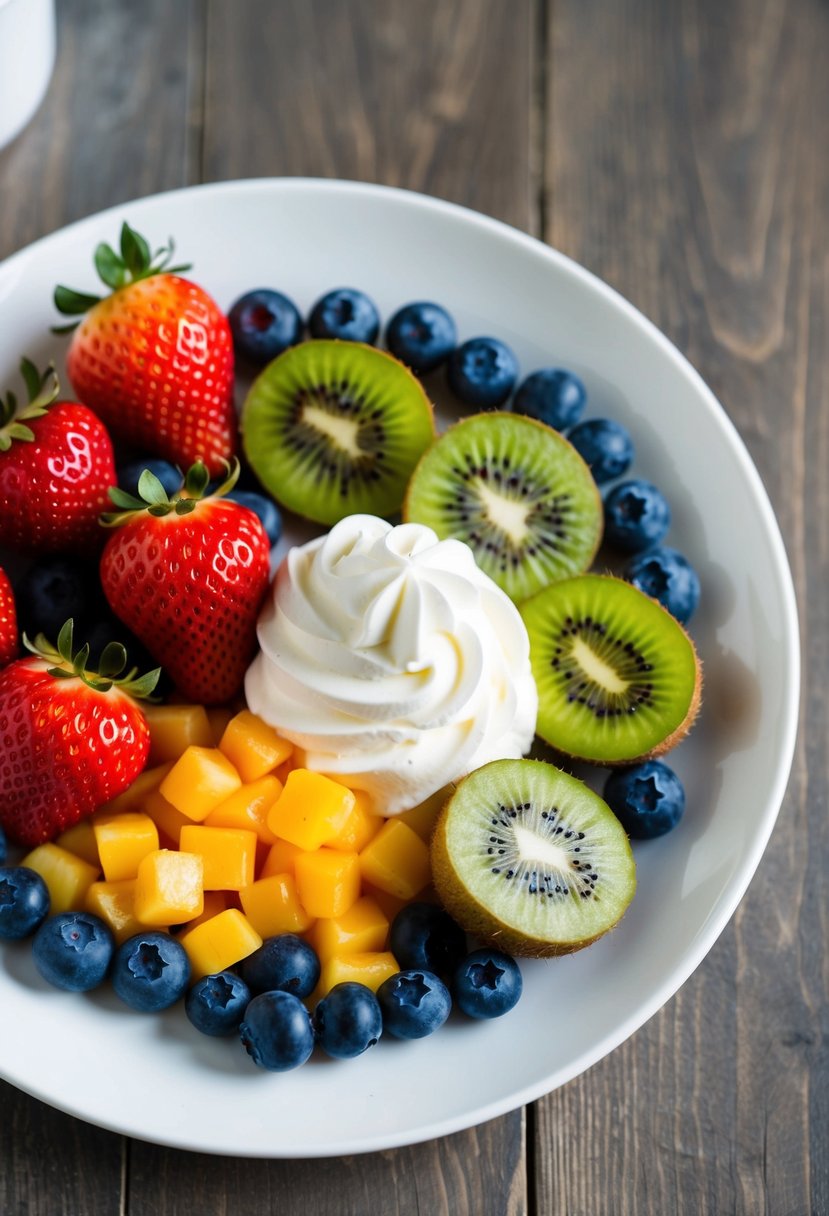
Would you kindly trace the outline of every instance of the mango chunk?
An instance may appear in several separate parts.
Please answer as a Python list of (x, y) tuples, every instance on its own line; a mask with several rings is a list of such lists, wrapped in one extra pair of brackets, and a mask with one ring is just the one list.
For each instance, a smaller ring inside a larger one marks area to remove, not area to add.
[(316, 1000), (324, 996), (337, 984), (343, 982), (357, 982), (365, 985), (375, 992), (386, 979), (397, 973), (400, 969), (393, 955), (389, 952), (362, 952), (358, 953), (333, 955), (323, 964), (319, 983), (313, 995)]
[(229, 893), (221, 891), (205, 891), (204, 895), (202, 911), (198, 916), (186, 922), (182, 927), (182, 932), (188, 931), (207, 920), (213, 918), (231, 906)]
[(313, 917), (337, 917), (346, 912), (359, 898), (361, 880), (359, 855), (355, 853), (344, 853), (325, 847), (311, 852), (306, 852), (296, 857), (295, 862), (296, 885), (300, 901), (308, 914)]
[(145, 800), (153, 791), (157, 790), (161, 782), (172, 767), (172, 763), (166, 763), (149, 768), (145, 768), (126, 789), (101, 807), (96, 813), (112, 814), (143, 809)]
[(88, 818), (82, 820), (56, 837), (54, 843), (81, 858), (89, 864), (100, 870), (100, 864), (92, 819)]
[(228, 828), (209, 827), (191, 824), (182, 828), (180, 839), (180, 850), (201, 856), (203, 863), (203, 883), (205, 891), (217, 890), (237, 891), (254, 881), (257, 838), (255, 832)]
[(84, 904), (85, 910), (98, 916), (109, 926), (118, 945), (146, 927), (136, 918), (134, 910), (135, 879), (126, 880), (94, 882), (87, 891)]
[(83, 907), (86, 892), (100, 874), (100, 869), (54, 843), (47, 843), (36, 847), (21, 860), (21, 865), (32, 869), (41, 875), (49, 891), (50, 899), (50, 913), (55, 914)]
[(271, 772), (291, 756), (294, 745), (279, 737), (274, 729), (249, 710), (244, 710), (230, 720), (222, 736), (219, 747), (238, 771), (247, 784)]
[(364, 881), (400, 899), (410, 900), (429, 883), (431, 875), (429, 850), (424, 841), (406, 824), (396, 818), (388, 820), (380, 831), (359, 854), (361, 871)]
[(344, 786), (321, 774), (304, 769), (295, 769), (289, 773), (282, 792), (269, 813), (268, 826), (274, 834), (304, 849), (313, 850), (327, 843), (341, 831), (355, 804), (355, 795)]
[(296, 857), (306, 851), (287, 841), (276, 838), (275, 842), (270, 848), (259, 873), (259, 879), (287, 873), (293, 877), (295, 873), (295, 863)]
[(110, 883), (135, 877), (141, 860), (149, 853), (159, 849), (158, 829), (149, 815), (141, 812), (125, 812), (120, 814), (97, 815), (95, 819), (93, 829), (105, 880)]
[(243, 784), (236, 769), (222, 752), (214, 748), (198, 746), (188, 746), (160, 784), (160, 792), (178, 811), (193, 821), (201, 822)]
[(192, 980), (221, 971), (244, 959), (262, 945), (262, 939), (244, 915), (238, 909), (230, 908), (184, 932), (178, 938), (187, 953), (192, 969)]
[(185, 922), (200, 915), (203, 909), (203, 882), (204, 864), (201, 856), (184, 852), (160, 850), (147, 855), (140, 863), (136, 880), (134, 903), (135, 916), (144, 927), (167, 927)]
[(313, 919), (301, 904), (297, 891), (294, 876), (288, 872), (260, 879), (240, 891), (240, 899), (244, 913), (259, 934), (264, 938), (284, 933), (301, 933), (313, 926)]
[(155, 823), (159, 831), (167, 840), (178, 848), (182, 827), (192, 823), (191, 819), (181, 813), (161, 794), (160, 789), (156, 790), (148, 795), (144, 803), (144, 811)]
[(322, 964), (336, 955), (383, 951), (388, 937), (389, 920), (374, 900), (366, 896), (357, 900), (348, 911), (336, 918), (318, 919), (305, 935), (306, 939), (316, 952)]
[(329, 846), (338, 850), (360, 852), (377, 833), (385, 822), (383, 817), (374, 813), (372, 802), (364, 791), (353, 791), (356, 802), (340, 830), (326, 842)]
[(268, 845), (273, 845), (277, 838), (267, 825), (267, 818), (271, 808), (282, 791), (283, 785), (274, 775), (266, 775), (253, 782), (243, 785), (208, 815), (204, 822), (205, 826), (247, 829), (255, 832), (259, 840)]
[(207, 713), (203, 706), (186, 704), (144, 705), (143, 710), (150, 732), (151, 743), (149, 761), (154, 765), (178, 759), (189, 746), (213, 747), (214, 742), (213, 733)]
[(212, 737), (212, 745), (218, 747), (225, 730), (229, 722), (233, 716), (233, 711), (227, 707), (221, 706), (205, 708), (210, 725)]
[(414, 830), (428, 845), (439, 814), (455, 787), (451, 784), (442, 788), (423, 802), (403, 813), (396, 817)]

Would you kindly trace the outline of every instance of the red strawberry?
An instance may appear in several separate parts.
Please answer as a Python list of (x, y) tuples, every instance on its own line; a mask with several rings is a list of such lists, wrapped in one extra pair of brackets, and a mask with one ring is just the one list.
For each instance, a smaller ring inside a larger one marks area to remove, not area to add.
[(41, 376), (29, 359), (23, 358), (20, 369), (28, 390), (29, 404), (18, 410), (15, 396), (10, 391), (0, 403), (0, 543), (29, 552), (57, 552), (90, 553), (101, 549), (104, 537), (97, 520), (107, 504), (107, 490), (117, 481), (110, 435), (98, 417), (81, 403), (56, 402), (60, 384), (52, 367)]
[(247, 668), (256, 650), (256, 621), (269, 580), (269, 540), (258, 517), (246, 507), (223, 498), (238, 478), (238, 461), (229, 476), (212, 496), (204, 497), (209, 478), (206, 467), (199, 462), (188, 471), (183, 488), (170, 499), (158, 479), (146, 469), (139, 480), (139, 499), (115, 487), (109, 495), (119, 511), (103, 517), (103, 522), (116, 528), (102, 552), (100, 567), (102, 588), (115, 614), (140, 639), (186, 697), (197, 703), (216, 704), (228, 701), (239, 692)]
[(149, 753), (149, 728), (134, 698), (148, 695), (156, 684), (158, 670), (138, 679), (135, 669), (120, 677), (126, 662), (125, 648), (112, 642), (103, 652), (95, 674), (84, 670), (90, 647), (86, 646), (75, 656), (72, 651), (72, 621), (65, 623), (54, 649), (41, 634), (32, 649), (32, 656), (18, 660), (0, 672), (0, 824), (12, 842), (30, 847), (52, 838), (128, 787), (144, 767)]
[(85, 319), (55, 332), (76, 328), (67, 356), (67, 371), (76, 393), (106, 422), (113, 434), (185, 468), (200, 458), (215, 476), (236, 450), (237, 423), (233, 400), (233, 344), (228, 322), (212, 298), (201, 288), (176, 274), (188, 266), (169, 267), (173, 243), (153, 254), (145, 240), (125, 223), (121, 229), (120, 256), (107, 244), (97, 246), (94, 262), (101, 278), (114, 293), (104, 298), (78, 293), (59, 285), (55, 291), (55, 305), (62, 313), (73, 316), (88, 313)]
[(18, 635), (15, 602), (12, 588), (8, 577), (2, 568), (0, 568), (0, 669), (17, 657), (18, 649)]

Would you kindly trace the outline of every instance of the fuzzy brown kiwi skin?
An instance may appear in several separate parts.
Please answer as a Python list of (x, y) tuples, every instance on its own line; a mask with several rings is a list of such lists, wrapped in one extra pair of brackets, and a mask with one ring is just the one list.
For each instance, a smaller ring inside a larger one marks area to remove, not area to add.
[[(466, 416), (452, 424), (443, 434), (447, 434), (464, 423), (481, 417), (514, 419), (520, 417), (522, 423), (528, 423), (544, 432), (553, 433), (556, 438), (569, 446), (577, 459), (582, 464), (591, 483), (593, 479), (591, 470), (579, 453), (562, 434), (546, 424), (524, 415), (517, 415), (507, 411), (494, 410)], [(412, 522), (410, 511), (410, 497), (411, 487), (423, 461), (433, 448), (434, 442), (421, 456), (409, 480), (404, 498), (402, 509), (402, 518), (405, 523)], [(598, 528), (594, 549), (587, 558), (584, 567), (584, 571), (589, 569), (601, 545), (603, 532), (603, 521)], [(594, 485), (595, 497), (600, 521), (604, 518), (602, 499), (597, 486)], [(444, 436), (438, 435), (434, 443)]]
[[(431, 840), (432, 883), (443, 907), (464, 930), (484, 944), (518, 957), (539, 958), (558, 957), (574, 953), (594, 943), (616, 927), (624, 916), (624, 912), (614, 924), (601, 933), (573, 942), (562, 944), (531, 938), (518, 933), (499, 920), (460, 883), (450, 860), (446, 839), (446, 827), (451, 797), (445, 804), (437, 820)], [(636, 880), (634, 876), (634, 895)]]

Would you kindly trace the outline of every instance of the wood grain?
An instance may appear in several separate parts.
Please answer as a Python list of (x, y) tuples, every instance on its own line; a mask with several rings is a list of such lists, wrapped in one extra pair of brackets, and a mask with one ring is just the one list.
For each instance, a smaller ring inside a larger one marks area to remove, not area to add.
[(829, 47), (829, 9), (815, 0), (691, 0), (667, 6), (659, 0), (627, 0), (610, 6), (589, 0), (555, 0), (548, 64), (545, 236), (620, 289), (672, 337), (711, 384), (748, 444), (777, 510), (793, 567), (801, 609), (807, 676), (803, 723), (793, 776), (777, 830), (746, 899), (716, 947), (681, 993), (625, 1046), (577, 1081), (538, 1104), (536, 1209), (594, 1216), (642, 1212), (803, 1214), (829, 1212), (829, 1035), (829, 970), (826, 957), (829, 855), (826, 752), (827, 562), (829, 387), (826, 364), (829, 347), (829, 182), (824, 147), (829, 114), (825, 69)]

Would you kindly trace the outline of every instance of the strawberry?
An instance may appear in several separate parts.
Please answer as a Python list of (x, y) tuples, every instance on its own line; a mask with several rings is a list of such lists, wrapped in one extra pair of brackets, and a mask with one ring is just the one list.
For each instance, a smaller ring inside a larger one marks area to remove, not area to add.
[(115, 487), (109, 494), (118, 511), (102, 517), (102, 522), (116, 529), (104, 547), (100, 564), (101, 585), (113, 611), (166, 670), (179, 689), (190, 701), (206, 704), (224, 703), (239, 693), (245, 673), (256, 649), (256, 621), (269, 580), (269, 540), (260, 519), (245, 506), (222, 497), (232, 489), (240, 471), (236, 460), (225, 482), (207, 497), (208, 471), (200, 461), (188, 471), (182, 489), (169, 498), (160, 481), (147, 469), (140, 475), (138, 499)]
[(200, 458), (215, 476), (236, 449), (237, 424), (233, 400), (233, 345), (228, 321), (207, 292), (178, 274), (189, 266), (169, 267), (174, 243), (152, 253), (145, 239), (124, 223), (121, 231), (119, 255), (108, 244), (100, 244), (94, 253), (97, 273), (113, 293), (103, 298), (57, 286), (54, 297), (57, 310), (69, 316), (87, 315), (82, 322), (56, 328), (55, 333), (75, 330), (67, 356), (68, 375), (77, 394), (101, 417), (115, 435), (184, 468)]
[(15, 602), (11, 584), (4, 570), (0, 566), (0, 669), (17, 657), (18, 649), (18, 635)]
[(12, 842), (30, 847), (48, 840), (88, 815), (129, 786), (146, 764), (150, 742), (146, 720), (134, 698), (147, 697), (157, 682), (158, 670), (140, 678), (135, 668), (123, 675), (127, 651), (113, 642), (102, 653), (96, 674), (86, 671), (89, 645), (73, 654), (73, 628), (71, 619), (62, 627), (55, 649), (40, 634), (33, 645), (23, 638), (32, 655), (15, 661), (0, 672), (0, 825)]
[(111, 439), (100, 419), (82, 403), (58, 401), (59, 381), (51, 365), (41, 376), (28, 358), (21, 360), (21, 372), (28, 391), (29, 404), (18, 409), (15, 395), (10, 391), (0, 403), (0, 543), (29, 552), (54, 552), (91, 553), (100, 550), (104, 538), (97, 519), (107, 504), (107, 489), (117, 481)]

